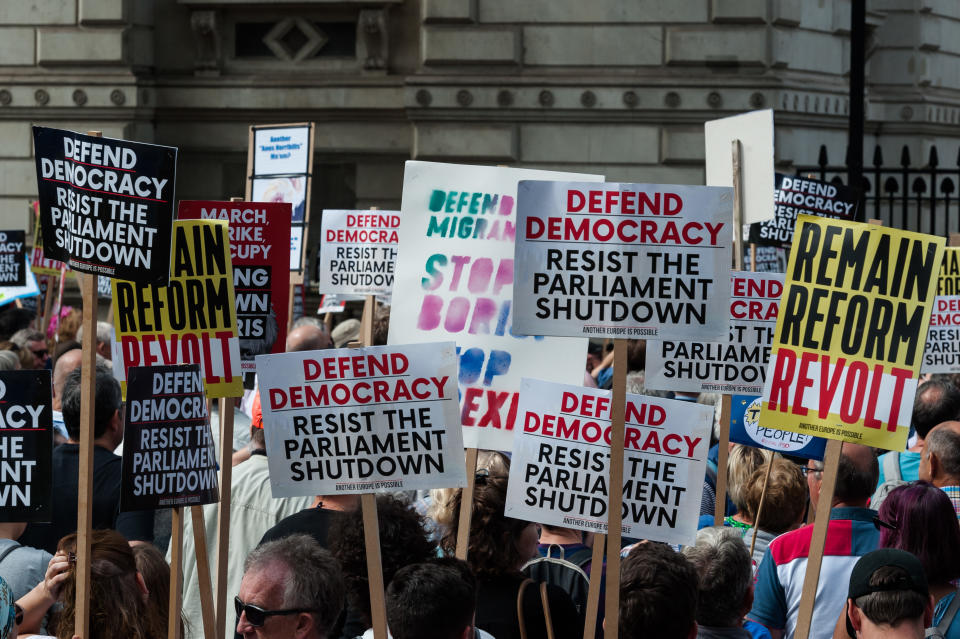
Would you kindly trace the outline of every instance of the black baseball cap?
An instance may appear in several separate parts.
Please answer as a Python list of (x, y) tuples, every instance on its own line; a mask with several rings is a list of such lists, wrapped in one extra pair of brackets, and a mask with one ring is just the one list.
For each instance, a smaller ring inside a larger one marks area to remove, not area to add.
[[(855, 599), (875, 592), (888, 591), (913, 591), (925, 596), (929, 596), (928, 583), (920, 560), (911, 553), (899, 549), (883, 548), (863, 555), (854, 566), (849, 582), (848, 599)], [(882, 585), (871, 585), (870, 581), (876, 571), (883, 567), (896, 567), (902, 569), (904, 574), (894, 582)], [(847, 615), (846, 620), (847, 631), (850, 637), (856, 637), (855, 631)]]

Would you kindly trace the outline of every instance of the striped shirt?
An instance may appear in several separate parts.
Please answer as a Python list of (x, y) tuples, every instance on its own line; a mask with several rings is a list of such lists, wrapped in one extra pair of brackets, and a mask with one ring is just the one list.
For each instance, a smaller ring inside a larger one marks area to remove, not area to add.
[(960, 486), (953, 485), (955, 486), (942, 486), (941, 488), (948, 496), (957, 514), (959, 520), (960, 518)]

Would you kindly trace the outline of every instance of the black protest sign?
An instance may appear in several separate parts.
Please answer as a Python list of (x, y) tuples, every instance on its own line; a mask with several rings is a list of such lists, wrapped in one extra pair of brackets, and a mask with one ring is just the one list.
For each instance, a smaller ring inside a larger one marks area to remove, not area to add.
[(26, 255), (25, 240), (25, 232), (21, 230), (0, 231), (0, 286), (18, 287), (26, 285), (25, 260)]
[(797, 215), (804, 214), (851, 221), (855, 220), (859, 198), (859, 193), (854, 189), (814, 179), (783, 175), (778, 173), (775, 177), (775, 219), (750, 225), (749, 242), (760, 245), (780, 247), (792, 245)]
[(52, 481), (52, 451), (53, 447), (51, 374), (48, 370), (0, 371), (0, 522), (48, 522), (51, 518)]
[(177, 148), (83, 135), (67, 131), (34, 126), (39, 201), (45, 256), (68, 263), (73, 270), (148, 284), (164, 285), (168, 282), (177, 156)]
[(122, 470), (121, 511), (142, 510), (214, 503), (218, 501), (217, 467), (212, 435), (209, 425), (203, 382), (199, 363), (168, 366), (133, 367), (128, 370), (126, 410)]

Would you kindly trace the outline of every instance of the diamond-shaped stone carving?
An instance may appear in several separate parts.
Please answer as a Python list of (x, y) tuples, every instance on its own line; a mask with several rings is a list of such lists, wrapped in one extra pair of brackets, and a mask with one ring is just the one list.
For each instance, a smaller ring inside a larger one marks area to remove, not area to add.
[(279, 59), (297, 62), (313, 56), (330, 40), (327, 35), (313, 24), (299, 17), (290, 17), (279, 22), (264, 36), (263, 41)]

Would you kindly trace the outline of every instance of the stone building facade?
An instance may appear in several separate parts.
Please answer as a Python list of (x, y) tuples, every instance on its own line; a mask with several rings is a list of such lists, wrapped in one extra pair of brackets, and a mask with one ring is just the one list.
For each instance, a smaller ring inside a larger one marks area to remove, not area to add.
[[(842, 159), (846, 146), (850, 0), (24, 0), (1, 0), (0, 17), (0, 225), (18, 228), (27, 224), (26, 202), (37, 194), (30, 128), (33, 123), (179, 146), (178, 198), (218, 199), (243, 194), (249, 124), (312, 121), (317, 125), (312, 212), (327, 207), (399, 207), (404, 160), (409, 158), (563, 169), (605, 174), (609, 180), (703, 183), (703, 121), (751, 109), (773, 107), (776, 113), (776, 161), (780, 171), (815, 162), (822, 143), (835, 161)], [(960, 4), (955, 0), (872, 0), (868, 3), (866, 159), (878, 143), (891, 160), (905, 143), (919, 162), (936, 143), (942, 158), (956, 158), (960, 136)]]

